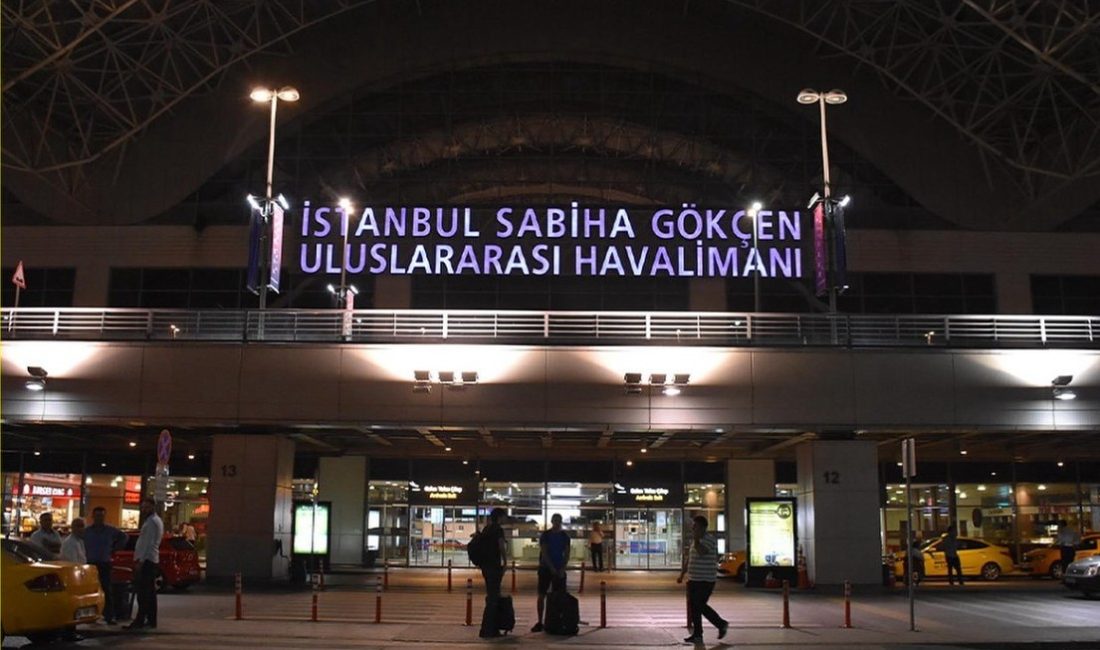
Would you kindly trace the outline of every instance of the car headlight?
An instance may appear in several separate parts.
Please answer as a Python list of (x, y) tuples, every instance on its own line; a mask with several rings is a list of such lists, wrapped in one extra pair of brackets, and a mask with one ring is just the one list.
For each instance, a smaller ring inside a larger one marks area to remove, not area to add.
[(1085, 572), (1087, 576), (1096, 576), (1099, 571), (1100, 573), (1100, 566), (1094, 564), (1094, 565), (1087, 567)]

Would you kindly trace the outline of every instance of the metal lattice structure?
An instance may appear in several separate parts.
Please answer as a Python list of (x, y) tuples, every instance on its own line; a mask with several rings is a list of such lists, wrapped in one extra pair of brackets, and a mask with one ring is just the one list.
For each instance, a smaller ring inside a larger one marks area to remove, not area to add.
[(290, 55), (289, 37), (366, 2), (353, 0), (310, 1), (304, 0), (104, 0), (64, 2), (45, 0), (5, 1), (2, 6), (4, 128), (3, 167), (14, 170), (57, 174), (58, 180), (74, 182), (80, 177), (66, 175), (109, 154), (124, 155), (123, 148), (153, 123), (176, 110), (184, 99), (216, 89), (225, 71), (261, 51)]
[[(1029, 198), (1048, 196), (1063, 185), (1100, 176), (1100, 5), (1084, 0), (725, 0), (723, 6), (760, 15), (803, 32), (818, 49), (818, 57), (851, 60), (875, 74), (892, 94), (920, 103), (944, 126), (945, 134), (958, 133), (979, 152), (991, 178), (1008, 173)], [(187, 109), (184, 100), (214, 91), (230, 70), (260, 52), (292, 55), (292, 36), (367, 4), (371, 0), (72, 0), (5, 0), (2, 5), (3, 133), (3, 169), (36, 174), (68, 193), (83, 182), (82, 169), (108, 161), (120, 166), (130, 145), (153, 125)]]
[(1046, 177), (1064, 181), (1100, 176), (1100, 4), (1077, 0), (902, 0), (888, 2), (802, 0), (735, 0), (736, 3), (787, 23), (820, 40), (823, 53), (854, 58), (875, 71), (886, 86), (900, 95), (914, 98), (975, 145), (990, 165), (1004, 164), (1014, 169), (1033, 197)]

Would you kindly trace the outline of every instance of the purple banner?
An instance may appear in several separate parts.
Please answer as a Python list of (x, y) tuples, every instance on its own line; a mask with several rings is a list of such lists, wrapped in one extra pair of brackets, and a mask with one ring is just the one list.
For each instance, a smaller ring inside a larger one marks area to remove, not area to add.
[(276, 202), (272, 202), (271, 205), (273, 215), (272, 224), (272, 245), (270, 279), (268, 283), (268, 288), (277, 293), (279, 292), (280, 284), (282, 253), (283, 245), (284, 211), (281, 205)]
[(814, 254), (815, 288), (815, 294), (820, 297), (828, 293), (826, 240), (825, 235), (824, 201), (816, 203), (813, 214), (814, 236), (813, 242)]

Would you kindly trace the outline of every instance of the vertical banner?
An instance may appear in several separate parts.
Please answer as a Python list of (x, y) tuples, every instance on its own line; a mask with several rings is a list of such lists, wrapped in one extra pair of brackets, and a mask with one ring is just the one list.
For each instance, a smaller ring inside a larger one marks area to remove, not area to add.
[(819, 298), (828, 293), (826, 240), (825, 235), (825, 226), (824, 201), (820, 201), (814, 206), (813, 219), (813, 225), (814, 239), (813, 243), (814, 251), (815, 293)]
[(284, 211), (282, 206), (277, 202), (268, 203), (271, 207), (273, 216), (272, 221), (272, 244), (270, 274), (270, 279), (267, 286), (276, 293), (279, 293), (281, 270), (281, 266), (283, 243)]
[(830, 215), (833, 226), (834, 248), (834, 287), (841, 293), (848, 288), (846, 273), (846, 242), (845, 209), (840, 203), (831, 206)]
[(260, 210), (253, 209), (251, 213), (249, 235), (249, 250), (246, 285), (247, 290), (255, 294), (259, 293), (260, 242), (263, 228), (263, 217)]
[(352, 333), (355, 292), (349, 290), (345, 287), (343, 289), (344, 293), (345, 307), (342, 320), (342, 335), (345, 337), (350, 337)]

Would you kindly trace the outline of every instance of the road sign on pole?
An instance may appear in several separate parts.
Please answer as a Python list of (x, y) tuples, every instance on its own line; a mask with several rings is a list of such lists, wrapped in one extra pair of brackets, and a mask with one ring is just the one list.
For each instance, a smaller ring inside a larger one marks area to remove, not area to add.
[(163, 505), (167, 499), (167, 492), (169, 473), (169, 463), (171, 455), (172, 443), (172, 439), (169, 429), (163, 429), (158, 437), (157, 444), (157, 464), (155, 476), (154, 497), (157, 503)]

